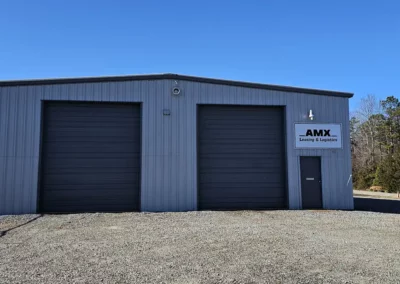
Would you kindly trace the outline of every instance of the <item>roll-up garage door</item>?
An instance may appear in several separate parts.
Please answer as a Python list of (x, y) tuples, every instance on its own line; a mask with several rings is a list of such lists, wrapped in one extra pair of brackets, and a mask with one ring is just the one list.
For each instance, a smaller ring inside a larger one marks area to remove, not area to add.
[(198, 162), (199, 208), (203, 210), (212, 209), (262, 209), (285, 208), (287, 204), (286, 200), (284, 123), (283, 108), (279, 107), (235, 106), (219, 106), (203, 105), (199, 107), (198, 119)]
[(140, 166), (141, 162), (140, 143), (141, 122), (140, 105), (134, 104), (45, 102), (44, 107), (42, 145), (40, 207), (42, 212), (86, 212), (109, 211), (134, 211), (139, 210), (140, 190)]

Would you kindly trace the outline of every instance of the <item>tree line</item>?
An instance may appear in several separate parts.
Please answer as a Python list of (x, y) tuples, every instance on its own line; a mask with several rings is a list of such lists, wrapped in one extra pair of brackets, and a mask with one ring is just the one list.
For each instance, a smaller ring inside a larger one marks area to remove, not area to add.
[(380, 189), (390, 192), (398, 192), (400, 189), (400, 104), (399, 99), (393, 96), (388, 97), (384, 100), (378, 101), (375, 96), (369, 95), (361, 100), (360, 106), (355, 112), (351, 114), (350, 125), (351, 148), (353, 168), (353, 179), (354, 187), (358, 189), (367, 189), (371, 188)]

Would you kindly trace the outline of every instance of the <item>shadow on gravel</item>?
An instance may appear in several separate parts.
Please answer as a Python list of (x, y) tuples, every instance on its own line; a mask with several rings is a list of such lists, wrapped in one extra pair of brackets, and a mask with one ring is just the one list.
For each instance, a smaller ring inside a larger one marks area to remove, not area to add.
[(44, 215), (40, 215), (28, 221), (19, 225), (8, 229), (3, 231), (0, 231), (0, 238), (4, 236), (11, 231), (26, 225), (42, 217)]
[(395, 213), (400, 214), (400, 199), (399, 201), (395, 200), (379, 199), (367, 198), (354, 198), (354, 210), (363, 211), (368, 211), (386, 213)]

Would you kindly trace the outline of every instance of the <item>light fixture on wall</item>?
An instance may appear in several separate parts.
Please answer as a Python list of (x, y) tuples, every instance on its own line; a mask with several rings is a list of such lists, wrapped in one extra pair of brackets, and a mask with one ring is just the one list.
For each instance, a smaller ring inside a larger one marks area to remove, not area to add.
[(178, 84), (178, 81), (174, 81), (175, 86), (172, 89), (172, 95), (177, 96), (179, 96), (181, 93), (181, 89)]
[(314, 119), (314, 115), (311, 109), (310, 108), (309, 115), (310, 116), (308, 116), (310, 120), (313, 120)]
[(181, 89), (178, 87), (173, 87), (172, 89), (172, 93), (174, 96), (178, 96), (181, 92)]

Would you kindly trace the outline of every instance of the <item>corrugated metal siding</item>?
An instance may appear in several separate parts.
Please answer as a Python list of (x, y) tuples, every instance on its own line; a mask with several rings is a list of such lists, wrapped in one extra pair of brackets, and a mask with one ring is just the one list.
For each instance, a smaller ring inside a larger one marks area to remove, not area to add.
[[(142, 165), (141, 198), (143, 211), (184, 211), (197, 209), (196, 117), (197, 104), (286, 105), (288, 188), (290, 209), (301, 209), (301, 198), (299, 164), (299, 155), (322, 156), (323, 197), (324, 209), (353, 209), (352, 184), (348, 182), (351, 170), (347, 98), (281, 92), (185, 81), (178, 82), (183, 94), (176, 97), (171, 95), (171, 89), (176, 83), (172, 80), (150, 80), (142, 81), (99, 83), (89, 83), (37, 86), (4, 87), (0, 89), (0, 214), (36, 213), (39, 156), (41, 105), (41, 100), (138, 102), (142, 102)], [(294, 145), (294, 123), (307, 121), (307, 111), (312, 108), (315, 115), (314, 123), (343, 123), (343, 149), (331, 150), (295, 150)], [(163, 116), (163, 108), (172, 111), (170, 116)]]

